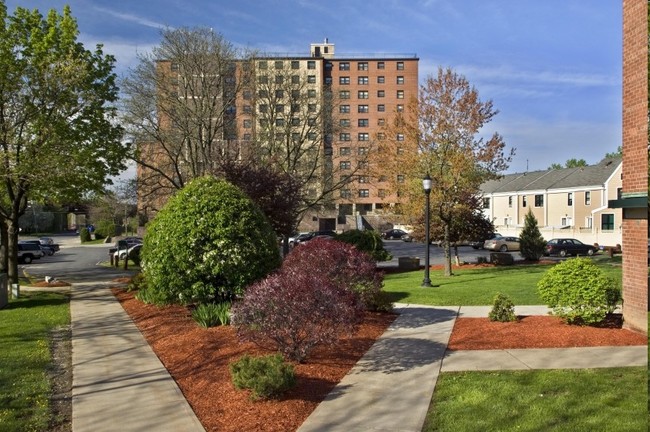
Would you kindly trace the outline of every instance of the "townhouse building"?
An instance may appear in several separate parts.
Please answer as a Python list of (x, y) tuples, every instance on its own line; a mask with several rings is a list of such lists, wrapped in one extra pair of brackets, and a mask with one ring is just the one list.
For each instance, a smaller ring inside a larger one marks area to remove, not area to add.
[(492, 221), (497, 231), (504, 235), (518, 235), (523, 227), (526, 214), (531, 211), (536, 218), (542, 234), (547, 240), (556, 237), (567, 237), (576, 238), (586, 243), (613, 246), (622, 242), (622, 210), (609, 207), (609, 201), (617, 199), (622, 193), (622, 162), (620, 158), (606, 158), (599, 163), (591, 166), (509, 174), (498, 180), (490, 181), (482, 185), (484, 214)]

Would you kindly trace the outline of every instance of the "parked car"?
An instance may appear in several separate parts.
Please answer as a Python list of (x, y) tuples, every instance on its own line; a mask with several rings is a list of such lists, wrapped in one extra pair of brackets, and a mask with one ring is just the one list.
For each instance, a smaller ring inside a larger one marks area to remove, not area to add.
[(54, 251), (52, 252), (57, 252), (61, 249), (59, 245), (55, 243), (53, 239), (49, 237), (42, 237), (38, 239), (41, 245), (41, 246), (45, 246), (50, 248)]
[(336, 236), (336, 232), (331, 230), (323, 230), (319, 231), (313, 231), (303, 235), (299, 235), (295, 240), (295, 244), (302, 244), (307, 242), (315, 238), (320, 237), (334, 238)]
[(486, 241), (494, 239), (500, 237), (502, 237), (502, 235), (498, 233), (491, 233), (491, 234), (486, 237), (486, 238), (482, 240), (472, 241), (468, 244), (474, 249), (483, 249)]
[(504, 236), (488, 240), (484, 244), (484, 248), (489, 250), (496, 251), (504, 252), (513, 251), (520, 251), (520, 239), (517, 237), (502, 237)]
[(19, 241), (17, 245), (18, 253), (18, 261), (25, 264), (29, 264), (35, 259), (39, 259), (45, 255), (45, 252), (41, 248), (39, 244), (21, 241)]
[(288, 242), (289, 242), (289, 246), (292, 247), (296, 244), (296, 240), (300, 238), (301, 239), (308, 234), (311, 234), (308, 232), (298, 232), (300, 233), (296, 233), (289, 237)]
[(45, 245), (41, 244), (39, 240), (21, 240), (20, 243), (27, 244), (31, 244), (38, 245), (43, 252), (45, 256), (51, 256), (56, 252), (53, 246), (49, 245)]
[(399, 229), (392, 229), (381, 233), (381, 237), (382, 239), (391, 240), (397, 240), (402, 239), (405, 235), (409, 235), (406, 231)]
[(123, 250), (116, 251), (114, 256), (118, 256), (117, 254), (119, 253), (119, 258), (120, 260), (124, 260), (127, 255), (131, 259), (135, 258), (133, 257), (135, 256), (139, 256), (142, 245), (143, 244), (139, 243), (129, 247), (127, 250), (121, 249)]
[(556, 238), (548, 241), (546, 246), (545, 255), (558, 255), (562, 257), (569, 255), (592, 255), (599, 250), (596, 246), (585, 244), (576, 239), (570, 238)]

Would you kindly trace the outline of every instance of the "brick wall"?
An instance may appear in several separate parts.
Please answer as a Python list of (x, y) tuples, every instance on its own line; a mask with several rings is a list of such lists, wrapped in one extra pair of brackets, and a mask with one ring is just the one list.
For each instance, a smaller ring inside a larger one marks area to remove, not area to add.
[[(623, 158), (623, 193), (647, 192), (648, 186), (648, 98), (648, 51), (647, 0), (623, 0)], [(623, 224), (623, 279), (624, 317), (626, 327), (647, 333), (647, 310), (648, 306), (647, 279), (647, 242), (648, 234), (647, 219), (624, 219)]]

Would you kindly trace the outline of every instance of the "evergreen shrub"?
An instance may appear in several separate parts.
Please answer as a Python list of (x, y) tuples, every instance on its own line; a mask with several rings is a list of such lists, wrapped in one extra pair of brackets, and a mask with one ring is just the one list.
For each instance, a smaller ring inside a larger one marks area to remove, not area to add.
[(498, 292), (493, 301), (493, 306), (488, 316), (491, 321), (508, 322), (517, 320), (514, 310), (515, 306), (511, 299), (506, 295)]
[(529, 210), (525, 217), (524, 226), (520, 234), (520, 253), (526, 260), (533, 261), (538, 261), (544, 254), (547, 242), (542, 236), (539, 230), (537, 220), (530, 209)]
[(350, 230), (337, 235), (336, 239), (340, 241), (354, 245), (359, 251), (364, 252), (371, 256), (375, 261), (386, 261), (391, 259), (392, 255), (384, 248), (384, 244), (379, 233), (373, 230)]
[(237, 361), (230, 363), (229, 368), (234, 386), (239, 389), (247, 389), (251, 390), (251, 399), (256, 400), (269, 398), (280, 394), (294, 386), (296, 382), (294, 366), (285, 362), (280, 354), (257, 357), (245, 355)]

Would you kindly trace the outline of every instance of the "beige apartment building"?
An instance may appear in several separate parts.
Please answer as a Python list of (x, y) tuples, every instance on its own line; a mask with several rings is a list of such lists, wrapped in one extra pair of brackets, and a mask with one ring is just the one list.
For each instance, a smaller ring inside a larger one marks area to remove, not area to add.
[(621, 196), (622, 186), (622, 162), (620, 158), (610, 158), (592, 166), (520, 173), (506, 175), (498, 180), (487, 182), (482, 186), (484, 213), (494, 223), (496, 231), (503, 235), (518, 235), (524, 225), (524, 219), (529, 210), (536, 216), (541, 234), (547, 240), (558, 237), (576, 238), (586, 243), (612, 246), (622, 243), (622, 210), (615, 208), (610, 208), (608, 202)]

